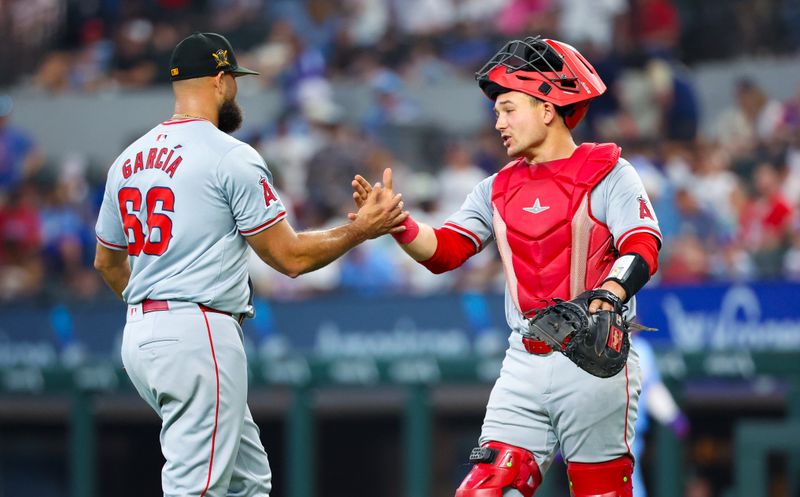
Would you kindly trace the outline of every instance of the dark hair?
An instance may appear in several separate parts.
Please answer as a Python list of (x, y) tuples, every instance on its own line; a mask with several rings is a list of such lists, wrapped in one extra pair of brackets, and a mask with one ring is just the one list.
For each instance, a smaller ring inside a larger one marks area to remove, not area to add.
[[(572, 115), (575, 111), (575, 104), (571, 104), (566, 106), (558, 106), (553, 104), (557, 114), (562, 120), (566, 125), (566, 117)], [(538, 103), (545, 103), (545, 101), (537, 97), (530, 95), (528, 95), (531, 99)]]

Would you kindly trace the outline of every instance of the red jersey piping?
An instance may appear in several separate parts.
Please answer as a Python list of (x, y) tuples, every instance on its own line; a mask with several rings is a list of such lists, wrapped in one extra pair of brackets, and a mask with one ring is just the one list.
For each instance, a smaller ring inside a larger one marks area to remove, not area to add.
[(163, 125), (169, 125), (182, 124), (192, 122), (204, 121), (211, 122), (206, 119), (200, 118), (191, 118), (189, 119), (170, 120), (160, 123)]
[(637, 226), (637, 227), (630, 229), (622, 234), (616, 242), (617, 250), (625, 240), (631, 235), (637, 232), (643, 232), (651, 234), (657, 238), (660, 246), (662, 243), (662, 237), (661, 233), (657, 230), (653, 228), (646, 226)]
[(475, 234), (469, 230), (453, 223), (449, 222), (443, 225), (444, 228), (448, 228), (472, 239), (479, 250), (482, 245), (480, 238)]
[(103, 245), (107, 247), (108, 248), (118, 250), (127, 250), (127, 246), (123, 246), (114, 244), (106, 241), (97, 235), (96, 236), (97, 240)]
[(285, 217), (287, 211), (283, 211), (273, 218), (258, 226), (250, 229), (245, 230), (241, 230), (240, 233), (245, 236), (251, 235), (256, 233), (271, 226), (276, 223), (280, 220)]

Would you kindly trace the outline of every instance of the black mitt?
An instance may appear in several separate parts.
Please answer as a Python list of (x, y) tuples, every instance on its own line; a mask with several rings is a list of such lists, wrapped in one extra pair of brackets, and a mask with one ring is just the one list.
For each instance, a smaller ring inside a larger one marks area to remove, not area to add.
[[(524, 336), (545, 342), (555, 351), (561, 352), (578, 366), (593, 375), (602, 378), (614, 376), (625, 366), (630, 347), (628, 334), (631, 327), (624, 318), (622, 302), (617, 296), (606, 290), (599, 289), (585, 292), (569, 302), (556, 299), (554, 304), (540, 310), (530, 319), (528, 332)], [(612, 304), (615, 310), (610, 312), (602, 310), (590, 315), (588, 310), (590, 302), (596, 298)]]

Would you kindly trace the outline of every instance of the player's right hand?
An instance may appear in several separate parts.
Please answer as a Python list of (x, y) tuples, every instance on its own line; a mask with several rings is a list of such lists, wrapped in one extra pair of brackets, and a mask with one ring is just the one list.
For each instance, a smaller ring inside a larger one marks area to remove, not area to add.
[(352, 215), (351, 219), (356, 227), (362, 229), (368, 238), (374, 238), (387, 233), (398, 233), (406, 230), (405, 226), (397, 226), (408, 217), (408, 212), (403, 210), (402, 194), (394, 194), (391, 168), (386, 168), (383, 175), (384, 182), (373, 185), (366, 183), (366, 187), (361, 186), (365, 194), (363, 199), (357, 200), (358, 212)]

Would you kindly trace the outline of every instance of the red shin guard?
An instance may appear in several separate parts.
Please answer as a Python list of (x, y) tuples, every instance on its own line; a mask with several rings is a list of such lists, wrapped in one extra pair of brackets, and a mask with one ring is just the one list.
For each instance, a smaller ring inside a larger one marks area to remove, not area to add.
[(632, 497), (632, 477), (634, 461), (630, 456), (623, 456), (611, 461), (596, 463), (568, 463), (567, 468), (568, 477), (570, 482), (570, 492), (573, 497)]

